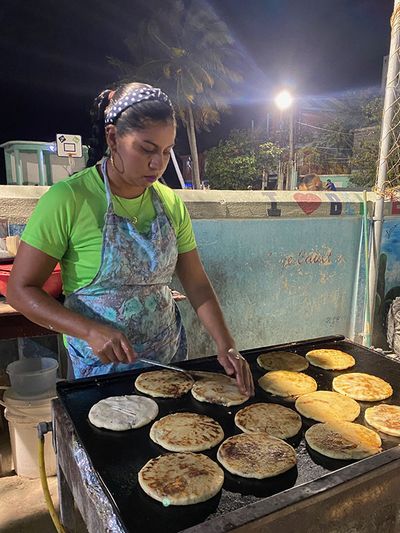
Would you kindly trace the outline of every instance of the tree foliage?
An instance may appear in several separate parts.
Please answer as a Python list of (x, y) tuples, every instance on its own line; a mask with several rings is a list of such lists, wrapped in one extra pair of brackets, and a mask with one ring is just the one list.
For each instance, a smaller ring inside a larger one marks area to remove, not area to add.
[(207, 152), (206, 175), (212, 189), (247, 189), (249, 186), (253, 188), (260, 188), (261, 179), (263, 175), (269, 172), (276, 172), (279, 158), (283, 151), (277, 145), (271, 142), (264, 142), (264, 140), (259, 138), (256, 131), (254, 135), (250, 130), (233, 130), (227, 139), (221, 140), (218, 146), (211, 149)]
[(162, 88), (171, 98), (178, 115), (186, 128), (190, 147), (196, 181), (199, 187), (199, 177), (196, 132), (208, 128), (219, 122), (220, 113), (229, 109), (228, 100), (233, 91), (234, 84), (239, 82), (242, 78), (237, 65), (240, 55), (226, 26), (218, 17), (211, 6), (199, 0), (193, 0), (186, 3), (182, 0), (165, 0), (161, 7), (154, 9), (151, 17), (140, 24), (138, 31), (128, 37), (125, 42), (132, 57), (132, 63), (115, 58), (109, 58), (110, 62), (120, 71), (123, 81), (143, 81)]
[(339, 98), (331, 98), (328, 115), (329, 119), (322, 120), (320, 128), (315, 128), (314, 139), (309, 143), (297, 149), (298, 167), (301, 173), (315, 172), (320, 173), (352, 173), (352, 180), (355, 184), (363, 186), (372, 186), (375, 180), (379, 146), (379, 134), (383, 103), (381, 95), (377, 95), (370, 91), (353, 91)]
[(380, 131), (383, 102), (381, 97), (374, 97), (364, 102), (361, 108), (364, 132), (361, 132), (361, 138), (358, 142), (355, 138), (351, 159), (352, 169), (352, 182), (358, 185), (366, 187), (371, 187), (375, 184), (376, 178), (377, 165), (379, 156), (379, 149)]
[(375, 183), (376, 177), (377, 163), (379, 155), (379, 137), (376, 133), (361, 140), (358, 146), (354, 148), (352, 160), (352, 166), (353, 168), (351, 181), (359, 186), (372, 187)]

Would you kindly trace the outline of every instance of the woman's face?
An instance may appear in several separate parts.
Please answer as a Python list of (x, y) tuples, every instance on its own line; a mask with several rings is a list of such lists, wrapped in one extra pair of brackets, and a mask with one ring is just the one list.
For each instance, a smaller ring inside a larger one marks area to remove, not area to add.
[(299, 186), (299, 190), (319, 191), (323, 189), (323, 185), (321, 181), (319, 176), (315, 176), (312, 180), (307, 183), (301, 183)]
[(166, 123), (151, 123), (143, 129), (139, 130), (135, 130), (122, 136), (118, 135), (115, 126), (109, 126), (107, 130), (107, 140), (113, 154), (114, 166), (119, 178), (127, 185), (137, 187), (146, 188), (150, 186), (161, 177), (166, 168), (170, 158), (170, 153), (175, 141), (175, 136), (176, 132), (175, 125), (171, 122)]

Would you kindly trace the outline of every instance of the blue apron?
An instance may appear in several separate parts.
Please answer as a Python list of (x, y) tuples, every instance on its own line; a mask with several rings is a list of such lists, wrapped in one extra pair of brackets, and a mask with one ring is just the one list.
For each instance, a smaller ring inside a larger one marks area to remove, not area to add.
[[(153, 187), (149, 189), (156, 215), (147, 234), (140, 234), (130, 219), (115, 215), (106, 167), (107, 159), (102, 161), (102, 169), (108, 206), (105, 216), (101, 261), (99, 271), (92, 282), (67, 296), (64, 303), (66, 307), (86, 317), (111, 326), (124, 332), (139, 357), (144, 357), (166, 363), (187, 359), (187, 348), (186, 335), (178, 308), (173, 299), (169, 286), (175, 269), (178, 256), (176, 234), (165, 212), (161, 201)], [(67, 347), (72, 364), (75, 378), (128, 370), (145, 366), (141, 363), (117, 363), (103, 364), (84, 340), (66, 335)]]

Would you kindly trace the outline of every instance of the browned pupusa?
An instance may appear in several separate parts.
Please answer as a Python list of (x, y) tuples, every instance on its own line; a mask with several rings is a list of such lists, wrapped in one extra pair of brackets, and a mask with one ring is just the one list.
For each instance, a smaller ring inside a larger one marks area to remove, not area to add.
[(204, 380), (196, 381), (192, 388), (192, 396), (199, 401), (218, 404), (228, 406), (238, 405), (243, 403), (249, 399), (249, 395), (242, 394), (239, 390), (236, 380), (232, 379), (225, 375), (218, 379)]
[(377, 401), (385, 399), (391, 396), (393, 392), (391, 385), (382, 379), (373, 375), (362, 373), (348, 373), (343, 375), (338, 376), (333, 379), (332, 386), (333, 390), (339, 393), (360, 401)]
[(210, 417), (193, 413), (183, 412), (168, 415), (155, 422), (152, 426), (150, 432), (150, 437), (153, 441), (169, 451), (187, 451), (196, 452), (209, 449), (217, 445), (224, 438), (224, 433), (219, 423)]
[(220, 462), (229, 472), (243, 477), (261, 479), (277, 476), (295, 466), (297, 461), (295, 450), (288, 444), (282, 440), (268, 435), (265, 433), (247, 433), (245, 434), (235, 435), (225, 440), (218, 449), (217, 457)]
[(400, 406), (384, 404), (379, 405), (366, 409), (365, 414), (365, 419), (368, 424), (380, 431), (389, 435), (400, 437)]
[(177, 398), (189, 392), (193, 384), (193, 380), (186, 375), (175, 371), (167, 370), (157, 370), (140, 374), (135, 381), (135, 386), (138, 391), (153, 397)]
[(308, 445), (314, 450), (330, 458), (347, 460), (354, 459), (361, 459), (375, 454), (381, 451), (381, 439), (377, 433), (359, 424), (343, 421), (335, 421), (328, 423), (320, 423), (314, 425), (306, 431), (305, 436)]
[(272, 371), (267, 373), (258, 380), (260, 387), (271, 394), (283, 397), (289, 401), (294, 401), (299, 396), (317, 390), (317, 383), (312, 377), (303, 373), (281, 370), (283, 371)]
[(292, 437), (298, 433), (302, 426), (301, 417), (293, 410), (277, 404), (269, 403), (258, 403), (242, 408), (235, 416), (235, 423), (237, 427), (246, 433), (263, 432), (275, 437), (282, 439), (286, 439)]
[(210, 499), (221, 490), (224, 480), (223, 470), (213, 461), (203, 454), (185, 453), (174, 453), (160, 456), (149, 461), (139, 470), (138, 478), (141, 488), (151, 497), (167, 505), (187, 505), (199, 503)]
[(294, 353), (282, 351), (274, 351), (261, 354), (257, 357), (257, 362), (259, 366), (268, 371), (283, 370), (299, 372), (307, 369), (309, 365), (308, 361), (305, 358)]
[(355, 365), (355, 361), (354, 357), (349, 354), (340, 350), (334, 349), (316, 349), (309, 351), (306, 355), (306, 359), (314, 366), (329, 370), (342, 370), (353, 367)]

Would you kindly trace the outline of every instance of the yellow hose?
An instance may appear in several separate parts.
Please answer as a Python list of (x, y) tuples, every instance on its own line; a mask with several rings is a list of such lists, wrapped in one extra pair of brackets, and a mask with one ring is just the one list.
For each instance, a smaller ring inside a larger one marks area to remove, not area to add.
[(38, 456), (38, 460), (40, 476), (41, 483), (43, 492), (50, 516), (51, 516), (53, 523), (58, 533), (65, 533), (65, 529), (63, 527), (55, 510), (51, 496), (48, 486), (45, 468), (44, 449), (45, 439), (43, 435), (39, 438)]

